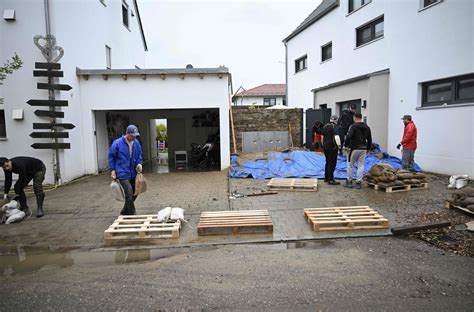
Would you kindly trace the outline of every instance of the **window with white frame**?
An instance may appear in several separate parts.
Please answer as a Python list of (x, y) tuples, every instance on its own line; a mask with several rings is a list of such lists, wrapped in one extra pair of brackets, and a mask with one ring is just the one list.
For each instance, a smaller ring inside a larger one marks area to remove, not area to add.
[(5, 111), (2, 109), (0, 109), (0, 138), (6, 138), (6, 128)]
[(106, 67), (107, 69), (111, 69), (112, 68), (111, 61), (111, 48), (107, 45), (105, 45), (106, 57)]
[(272, 106), (276, 105), (276, 98), (264, 98), (264, 105), (268, 106)]
[(348, 13), (350, 13), (371, 2), (371, 0), (349, 0), (348, 3)]
[(330, 42), (325, 45), (321, 47), (321, 62), (323, 62), (332, 59), (332, 42)]
[(422, 83), (422, 107), (458, 104), (470, 103), (474, 103), (474, 73), (470, 74)]
[(129, 28), (129, 8), (128, 4), (124, 1), (122, 1), (122, 15), (123, 25), (128, 28)]
[(303, 70), (307, 68), (307, 55), (305, 55), (295, 60), (295, 73), (299, 73), (298, 72)]
[(370, 42), (378, 38), (383, 37), (384, 33), (384, 16), (382, 16), (356, 29), (356, 47), (360, 46)]

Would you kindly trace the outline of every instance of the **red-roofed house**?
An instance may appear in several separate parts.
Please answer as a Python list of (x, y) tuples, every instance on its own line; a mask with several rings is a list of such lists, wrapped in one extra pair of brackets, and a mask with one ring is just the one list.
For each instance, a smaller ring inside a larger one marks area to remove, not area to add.
[(246, 90), (241, 87), (232, 98), (233, 105), (238, 106), (250, 106), (252, 105), (263, 106), (286, 105), (286, 84), (266, 84), (247, 90)]

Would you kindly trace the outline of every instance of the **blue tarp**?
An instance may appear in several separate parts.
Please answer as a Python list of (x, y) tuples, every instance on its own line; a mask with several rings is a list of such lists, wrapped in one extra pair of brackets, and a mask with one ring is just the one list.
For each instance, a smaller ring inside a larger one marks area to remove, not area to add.
[[(237, 164), (238, 156), (231, 156), (231, 170), (230, 177), (235, 178), (245, 178), (252, 177), (257, 179), (278, 178), (324, 178), (325, 157), (314, 152), (299, 150), (288, 152), (272, 152), (267, 154), (268, 160), (245, 161), (244, 163), (238, 162), (242, 165)], [(401, 159), (384, 153), (384, 159), (380, 159), (368, 153), (365, 161), (364, 172), (365, 174), (374, 164), (381, 163), (389, 164), (396, 169), (401, 169)], [(337, 166), (334, 175), (338, 179), (345, 179), (347, 176), (346, 172), (347, 168), (347, 156), (338, 156)], [(421, 168), (415, 164), (415, 171), (421, 171)], [(357, 170), (354, 169), (354, 176)], [(290, 159), (284, 160), (289, 156)]]

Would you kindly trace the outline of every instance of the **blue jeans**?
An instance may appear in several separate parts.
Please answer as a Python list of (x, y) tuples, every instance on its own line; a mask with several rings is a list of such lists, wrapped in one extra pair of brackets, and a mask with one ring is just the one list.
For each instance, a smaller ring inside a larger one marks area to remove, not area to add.
[(119, 181), (124, 191), (125, 199), (124, 207), (123, 208), (120, 214), (123, 215), (135, 215), (136, 213), (134, 202), (138, 196), (134, 196), (135, 188), (135, 179), (131, 180), (123, 180), (119, 179)]

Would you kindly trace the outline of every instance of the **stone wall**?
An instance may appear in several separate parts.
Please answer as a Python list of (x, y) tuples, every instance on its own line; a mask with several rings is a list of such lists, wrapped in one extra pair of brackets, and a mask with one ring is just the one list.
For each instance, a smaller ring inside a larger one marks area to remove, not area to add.
[[(290, 125), (293, 144), (293, 146), (297, 147), (302, 145), (301, 139), (302, 117), (302, 109), (297, 108), (289, 109), (267, 109), (259, 107), (247, 108), (249, 107), (232, 107), (235, 136), (236, 138), (237, 152), (242, 152), (242, 132), (261, 131), (288, 131)], [(230, 133), (231, 152), (234, 152), (233, 148), (232, 129), (230, 127), (231, 135)]]

